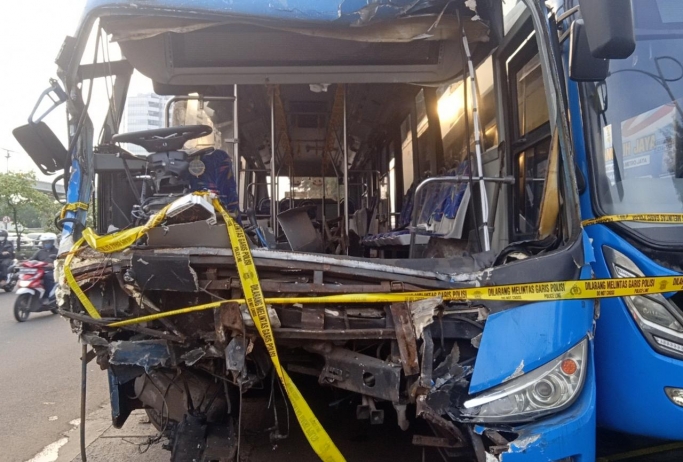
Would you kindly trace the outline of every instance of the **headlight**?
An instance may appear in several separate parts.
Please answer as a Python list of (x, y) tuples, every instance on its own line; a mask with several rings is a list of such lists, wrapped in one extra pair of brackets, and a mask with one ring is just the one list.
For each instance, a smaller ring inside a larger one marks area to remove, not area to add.
[(536, 369), (484, 393), (464, 403), (463, 415), (475, 421), (488, 422), (519, 422), (531, 420), (564, 409), (571, 404), (580, 391), (584, 382), (587, 368), (587, 340), (585, 339), (562, 355)]
[[(683, 354), (683, 317), (676, 306), (659, 293), (650, 295), (622, 297), (633, 318), (650, 343), (657, 349), (667, 354)], [(613, 277), (618, 278), (640, 277), (645, 276), (634, 262), (620, 252), (610, 247), (604, 246), (603, 251)]]

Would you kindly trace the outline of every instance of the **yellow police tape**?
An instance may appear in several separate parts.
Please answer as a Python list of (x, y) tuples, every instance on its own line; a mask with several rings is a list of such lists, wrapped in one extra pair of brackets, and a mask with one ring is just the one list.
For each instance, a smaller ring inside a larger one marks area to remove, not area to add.
[(285, 389), (301, 427), (309, 443), (321, 460), (332, 462), (346, 461), (322, 426), (295, 385), (282, 366), (280, 362), (268, 313), (247, 238), (243, 230), (229, 215), (223, 208), (218, 199), (214, 199), (213, 203), (216, 210), (220, 212), (226, 223), (236, 264), (247, 306), (259, 333), (264, 342), (273, 363), (274, 368)]
[(131, 246), (138, 240), (144, 236), (146, 232), (155, 227), (160, 226), (166, 216), (166, 214), (172, 203), (167, 205), (156, 214), (151, 217), (145, 225), (120, 231), (109, 235), (99, 236), (90, 228), (83, 230), (83, 237), (90, 247), (102, 253), (111, 253), (121, 251)]
[(650, 213), (646, 214), (634, 214), (612, 215), (603, 216), (596, 218), (584, 220), (582, 223), (583, 226), (588, 226), (598, 224), (629, 221), (648, 223), (675, 224), (683, 224), (683, 214), (675, 213)]
[[(218, 199), (213, 199), (213, 206), (222, 215), (225, 220), (236, 264), (247, 306), (257, 329), (267, 348), (277, 374), (282, 383), (291, 403), (296, 416), (309, 443), (323, 462), (345, 462), (345, 459), (317, 419), (299, 390), (283, 368), (280, 362), (269, 317), (260, 284), (247, 239), (243, 230), (226, 212)], [(99, 314), (75, 281), (69, 268), (74, 252), (85, 240), (92, 248), (104, 253), (110, 253), (122, 250), (133, 244), (150, 229), (162, 223), (170, 204), (150, 219), (146, 225), (105, 236), (99, 236), (89, 229), (85, 230), (83, 234), (84, 238), (80, 240), (65, 261), (65, 271), (67, 282), (91, 316), (99, 320)], [(203, 305), (184, 310), (184, 313), (219, 307), (223, 302)]]
[[(683, 290), (683, 276), (656, 276), (613, 279), (597, 279), (503, 285), (471, 288), (408, 292), (349, 294), (322, 296), (265, 298), (264, 304), (342, 304), (365, 303), (391, 303), (413, 301), (436, 297), (440, 297), (445, 301), (472, 301), (476, 300), (537, 302), (542, 301), (594, 299), (666, 293)], [(108, 327), (121, 327), (155, 320), (167, 317), (215, 308), (228, 303), (245, 303), (245, 299), (233, 299), (159, 313), (110, 323)]]
[(84, 242), (84, 238), (82, 238), (75, 243), (65, 260), (64, 267), (64, 272), (66, 280), (69, 286), (79, 299), (90, 316), (96, 319), (101, 319), (101, 317), (96, 309), (76, 281), (71, 271), (70, 266), (76, 252)]
[(63, 206), (60, 213), (60, 219), (65, 219), (67, 211), (75, 211), (82, 210), (87, 211), (89, 208), (89, 204), (82, 202), (76, 202), (74, 203), (68, 203)]

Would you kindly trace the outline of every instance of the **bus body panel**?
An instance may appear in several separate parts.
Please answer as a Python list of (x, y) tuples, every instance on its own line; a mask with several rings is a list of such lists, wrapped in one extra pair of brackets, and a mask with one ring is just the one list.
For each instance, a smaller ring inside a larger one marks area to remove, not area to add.
[[(530, 304), (493, 314), (488, 318), (479, 351), (470, 387), (470, 393), (476, 393), (487, 389), (535, 369), (560, 355), (583, 339), (593, 328), (594, 302), (589, 300), (543, 302)], [(586, 268), (581, 276), (590, 275), (590, 270)]]
[[(648, 343), (621, 298), (601, 300), (600, 317), (597, 324), (595, 343), (598, 387), (598, 418), (601, 425), (616, 430), (659, 438), (683, 440), (683, 427), (671, 423), (683, 420), (683, 407), (677, 406), (666, 396), (664, 388), (669, 386), (680, 387), (683, 383), (683, 361), (657, 353)], [(597, 225), (586, 229), (596, 246), (597, 258), (593, 268), (598, 279), (611, 277), (601, 249), (597, 245), (607, 245), (623, 253), (640, 267), (646, 275), (667, 275), (676, 273), (657, 265), (630, 244), (603, 225)]]
[[(595, 460), (596, 440), (596, 405), (595, 368), (591, 359), (583, 390), (571, 407), (557, 414), (540, 421), (513, 428), (519, 437), (511, 443), (509, 450), (499, 456), (500, 462), (539, 462), (572, 460), (587, 462)], [(593, 344), (591, 340), (588, 358), (593, 358)]]

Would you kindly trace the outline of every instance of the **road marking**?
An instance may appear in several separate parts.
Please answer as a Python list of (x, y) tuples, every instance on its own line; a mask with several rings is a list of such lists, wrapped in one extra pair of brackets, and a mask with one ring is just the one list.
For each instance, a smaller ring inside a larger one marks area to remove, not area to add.
[[(68, 434), (77, 428), (80, 423), (80, 419), (74, 419), (68, 423), (73, 426), (68, 432), (64, 432), (62, 438), (46, 446), (37, 454), (26, 462), (54, 462), (58, 460), (59, 456), (59, 452), (70, 440)], [(50, 421), (54, 421), (58, 420), (58, 416), (52, 416), (47, 419)], [(43, 404), (55, 404), (50, 402), (46, 402)]]
[(45, 447), (35, 456), (26, 462), (53, 462), (57, 460), (59, 454), (59, 450), (68, 443), (69, 439), (70, 438), (64, 437), (50, 444)]

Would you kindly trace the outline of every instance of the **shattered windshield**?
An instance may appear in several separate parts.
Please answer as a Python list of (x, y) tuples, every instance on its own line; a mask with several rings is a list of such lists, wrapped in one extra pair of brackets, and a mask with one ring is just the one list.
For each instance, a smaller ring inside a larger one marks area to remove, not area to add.
[[(625, 60), (611, 60), (610, 74), (605, 82), (591, 88), (587, 94), (588, 102), (595, 112), (595, 123), (593, 131), (595, 138), (593, 161), (597, 205), (602, 215), (648, 213), (683, 213), (683, 79), (683, 13), (678, 13), (679, 18), (667, 16), (658, 25), (666, 29), (646, 34), (639, 28), (636, 51)], [(627, 225), (646, 234), (650, 233), (651, 224), (628, 222)], [(645, 18), (649, 25), (653, 18)]]

